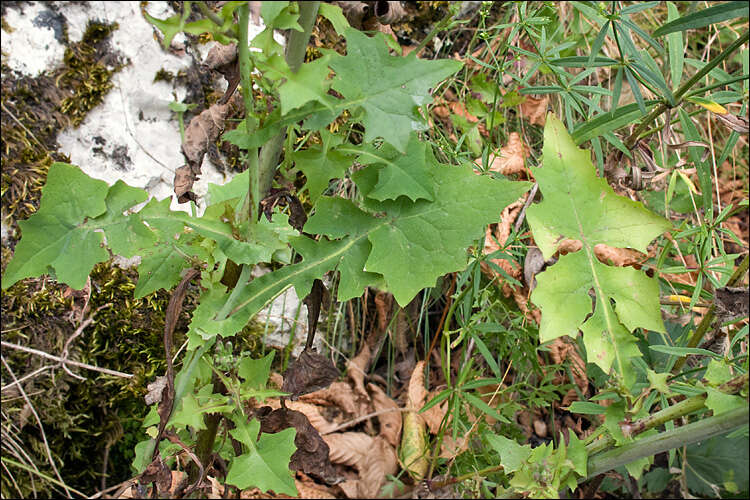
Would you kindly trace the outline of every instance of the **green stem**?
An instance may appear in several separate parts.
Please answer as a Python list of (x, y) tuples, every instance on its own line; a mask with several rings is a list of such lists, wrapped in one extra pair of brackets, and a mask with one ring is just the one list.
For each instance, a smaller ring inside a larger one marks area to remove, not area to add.
[(590, 458), (587, 466), (588, 474), (587, 479), (636, 460), (700, 441), (725, 433), (748, 423), (750, 412), (749, 407), (742, 407), (677, 428), (673, 430), (646, 437)]
[[(238, 54), (242, 88), (242, 95), (245, 107), (245, 117), (246, 131), (248, 135), (254, 132), (251, 121), (253, 115), (254, 105), (252, 93), (252, 83), (251, 79), (252, 63), (249, 50), (249, 28), (250, 16), (249, 7), (247, 2), (238, 8), (239, 18), (239, 33)], [(248, 149), (249, 188), (249, 228), (254, 227), (258, 220), (259, 190), (258, 152), (257, 148)]]
[[(690, 414), (703, 408), (707, 397), (706, 395), (696, 395), (641, 419), (629, 425), (629, 435), (634, 436), (653, 428), (659, 427), (665, 423), (682, 417)], [(746, 373), (727, 382), (717, 388), (725, 394), (731, 395), (739, 393), (741, 389), (747, 385), (750, 376)], [(602, 439), (596, 439), (586, 443), (587, 454), (591, 456), (614, 445), (615, 441), (611, 434), (606, 434)], [(599, 430), (605, 429), (602, 425)]]
[[(206, 352), (214, 345), (215, 338), (205, 342), (200, 348), (193, 352), (186, 366), (179, 372), (175, 378), (175, 396), (174, 398), (175, 406), (184, 396), (190, 381), (192, 381), (194, 372), (197, 367), (199, 361)], [(152, 457), (156, 446), (156, 440), (152, 438), (149, 441), (144, 452), (144, 457)], [(143, 472), (138, 470), (138, 473)], [(174, 412), (174, 406), (172, 412)]]
[[(745, 31), (734, 43), (725, 49), (690, 78), (675, 92), (674, 97), (675, 106), (679, 105), (683, 96), (688, 93), (693, 85), (706, 75), (750, 39), (750, 31)], [(669, 107), (666, 103), (662, 103), (653, 110), (635, 129), (630, 135), (625, 142), (628, 149), (632, 149), (640, 136), (658, 116), (665, 112)]]
[[(698, 346), (712, 323), (715, 316), (716, 306), (714, 302), (704, 316), (692, 336), (688, 342), (687, 347), (693, 348)], [(734, 272), (728, 281), (726, 286), (732, 287), (736, 285), (743, 277), (748, 270), (748, 266), (749, 256), (746, 254), (743, 260)], [(682, 356), (675, 364), (671, 373), (678, 373), (686, 361), (687, 356)]]

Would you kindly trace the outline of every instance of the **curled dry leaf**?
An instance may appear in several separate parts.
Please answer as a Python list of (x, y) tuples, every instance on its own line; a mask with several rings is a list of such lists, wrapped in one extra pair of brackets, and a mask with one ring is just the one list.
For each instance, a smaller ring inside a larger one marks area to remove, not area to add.
[[(261, 426), (260, 431), (266, 433), (276, 433), (293, 426), (296, 431), (294, 442), (297, 450), (292, 454), (289, 466), (291, 470), (299, 470), (316, 477), (332, 485), (339, 481), (329, 459), (329, 450), (328, 446), (316, 429), (312, 426), (307, 417), (301, 412), (282, 407), (272, 411), (264, 416), (260, 417)], [(268, 407), (264, 407), (259, 414), (265, 413), (263, 409)]]
[[(288, 409), (297, 411), (304, 414), (312, 426), (322, 435), (332, 432), (337, 428), (337, 423), (331, 422), (322, 415), (318, 406), (307, 402), (297, 401), (286, 401), (286, 405)], [(280, 401), (276, 398), (267, 400), (269, 406), (275, 410), (276, 409), (281, 408)]]
[(333, 4), (339, 6), (342, 10), (343, 14), (351, 26), (356, 29), (362, 29), (362, 21), (369, 15), (371, 15), (371, 9), (365, 2), (357, 1), (334, 1)]
[(147, 405), (151, 405), (157, 403), (161, 401), (163, 391), (166, 387), (167, 383), (167, 376), (158, 376), (154, 381), (147, 385), (148, 392), (144, 398)]
[(411, 477), (418, 481), (422, 480), (427, 472), (429, 466), (429, 462), (427, 458), (426, 433), (424, 420), (415, 412), (411, 411), (404, 414), (402, 438), (399, 453), (399, 460), (403, 469), (407, 471)]
[(640, 266), (649, 256), (636, 250), (628, 248), (622, 248), (612, 247), (602, 243), (595, 245), (594, 250), (596, 256), (599, 261), (605, 264), (621, 267), (628, 266)]
[(237, 46), (235, 42), (227, 45), (217, 44), (210, 50), (203, 64), (208, 69), (216, 71), (223, 75), (228, 85), (224, 95), (218, 103), (223, 104), (230, 99), (237, 87), (241, 79), (237, 54)]
[(156, 483), (157, 490), (160, 494), (169, 491), (172, 485), (172, 473), (168, 466), (162, 461), (161, 456), (157, 456), (146, 468), (139, 478), (140, 484)]
[(407, 407), (410, 411), (406, 412), (403, 417), (403, 424), (401, 444), (399, 452), (399, 460), (403, 468), (416, 480), (421, 480), (426, 473), (429, 466), (427, 458), (425, 421), (418, 411), (424, 404), (427, 392), (424, 386), (424, 371), (425, 361), (423, 360), (417, 363), (411, 376), (407, 390)]
[[(488, 255), (499, 250), (504, 247), (510, 233), (512, 224), (516, 219), (523, 205), (523, 201), (517, 201), (505, 208), (501, 215), (501, 220), (493, 236), (490, 225), (486, 231), (484, 249), (484, 254)], [(516, 279), (520, 279), (522, 273), (520, 264), (514, 260), (503, 258), (490, 259), (510, 276)], [(493, 270), (483, 261), (481, 267), (483, 272), (490, 276), (496, 276), (503, 287), (503, 293), (505, 297), (509, 297), (512, 292), (511, 288), (505, 280), (503, 276)]]
[(530, 246), (524, 260), (524, 281), (532, 292), (536, 285), (535, 275), (542, 271), (547, 264), (541, 251), (535, 246)]
[(195, 194), (190, 191), (193, 185), (201, 171), (201, 165), (205, 154), (209, 147), (218, 137), (224, 127), (224, 123), (234, 104), (230, 101), (224, 104), (216, 103), (192, 119), (185, 131), (185, 140), (182, 146), (183, 155), (187, 161), (187, 165), (177, 168), (175, 175), (174, 189), (180, 203), (195, 199)]
[[(557, 337), (549, 346), (551, 359), (555, 364), (560, 365), (565, 361), (569, 359), (574, 381), (584, 395), (588, 393), (588, 379), (586, 371), (586, 365), (577, 349), (575, 343), (567, 337)], [(578, 398), (575, 390), (571, 389), (563, 398), (563, 406), (567, 406)]]
[(385, 331), (390, 320), (393, 303), (393, 295), (390, 293), (382, 291), (378, 291), (376, 294), (374, 299), (376, 307), (378, 325), (379, 331)]
[(741, 134), (747, 135), (750, 131), (750, 125), (747, 118), (729, 113), (724, 114), (714, 114), (714, 116), (719, 119), (722, 123), (730, 129), (737, 132)]
[(540, 98), (536, 98), (526, 95), (524, 101), (519, 106), (520, 115), (528, 120), (531, 124), (535, 124), (540, 126), (544, 126), (546, 121), (547, 108), (550, 97), (546, 96)]
[(379, 386), (371, 383), (367, 386), (372, 396), (373, 409), (377, 412), (392, 410), (378, 415), (378, 420), (380, 424), (380, 435), (390, 444), (394, 447), (397, 447), (400, 441), (402, 426), (402, 416), (398, 406)]
[(528, 157), (530, 153), (530, 148), (522, 140), (520, 136), (517, 132), (511, 132), (508, 138), (507, 144), (501, 148), (498, 155), (494, 157), (488, 169), (506, 175), (524, 172), (528, 172), (525, 165), (525, 161)]
[(362, 346), (359, 353), (347, 363), (347, 375), (354, 385), (354, 388), (357, 393), (363, 397), (367, 398), (368, 396), (364, 384), (364, 380), (371, 358), (372, 352), (368, 342), (363, 342)]
[(406, 12), (402, 6), (400, 1), (376, 1), (374, 8), (374, 13), (378, 21), (383, 24), (389, 25), (398, 22), (406, 16)]
[(284, 374), (284, 381), (282, 387), (282, 391), (290, 393), (291, 400), (296, 400), (300, 395), (305, 394), (326, 388), (339, 376), (339, 372), (333, 364), (330, 359), (317, 353), (312, 349), (305, 348), (297, 359), (288, 368)]
[(396, 456), (394, 450), (383, 437), (372, 437), (362, 432), (347, 432), (345, 433), (336, 433), (323, 436), (330, 449), (330, 459), (332, 463), (346, 465), (354, 468), (358, 471), (360, 479), (343, 481), (340, 485), (350, 498), (376, 498), (388, 474), (395, 474), (398, 469)]

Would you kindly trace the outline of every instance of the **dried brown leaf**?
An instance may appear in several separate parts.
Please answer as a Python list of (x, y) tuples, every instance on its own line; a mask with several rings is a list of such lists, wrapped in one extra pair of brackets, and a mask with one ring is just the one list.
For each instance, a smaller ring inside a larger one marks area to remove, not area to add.
[(359, 353), (347, 363), (347, 375), (354, 385), (354, 388), (357, 393), (363, 397), (368, 398), (368, 396), (364, 385), (364, 381), (371, 357), (371, 349), (368, 342), (363, 342)]
[(439, 458), (451, 459), (459, 455), (468, 449), (468, 441), (467, 436), (458, 436), (455, 440), (450, 433), (446, 433), (443, 437)]
[(348, 414), (356, 416), (359, 412), (358, 407), (355, 401), (357, 397), (352, 388), (348, 383), (341, 381), (335, 381), (327, 388), (301, 396), (300, 400), (310, 403), (328, 405), (332, 404), (337, 406), (343, 410)]
[[(483, 251), (486, 256), (503, 248), (511, 231), (511, 226), (516, 219), (523, 205), (523, 201), (518, 200), (504, 209), (501, 215), (501, 220), (494, 234), (494, 239), (491, 229), (491, 225), (487, 227)], [(517, 261), (504, 258), (496, 258), (491, 260), (510, 276), (516, 279), (520, 279), (522, 273), (521, 266)], [(496, 276), (503, 287), (503, 293), (505, 297), (510, 297), (512, 290), (505, 280), (503, 276), (497, 273), (483, 261), (481, 267), (484, 273), (490, 276)]]
[(225, 121), (233, 106), (232, 102), (216, 103), (191, 120), (185, 131), (185, 140), (182, 146), (183, 155), (187, 161), (187, 165), (177, 169), (175, 175), (175, 192), (180, 199), (194, 199), (195, 195), (190, 192), (194, 183), (201, 171), (201, 167), (204, 156), (210, 145), (216, 140), (223, 129)]
[(301, 395), (316, 391), (328, 387), (339, 376), (339, 372), (333, 364), (330, 359), (317, 353), (312, 349), (305, 348), (297, 359), (288, 368), (284, 374), (284, 379), (282, 390), (291, 394), (290, 399), (295, 400)]
[(649, 256), (633, 249), (612, 247), (602, 243), (595, 245), (594, 250), (596, 256), (599, 261), (605, 264), (621, 267), (626, 266), (641, 265)]
[(535, 124), (540, 126), (544, 126), (546, 121), (547, 108), (550, 97), (546, 96), (540, 98), (536, 98), (526, 95), (524, 101), (519, 106), (520, 115), (528, 120), (531, 124)]
[[(286, 404), (287, 408), (303, 413), (311, 424), (322, 436), (333, 431), (337, 428), (337, 423), (331, 422), (322, 415), (319, 407), (313, 404), (307, 402), (297, 401), (287, 401)], [(281, 407), (279, 399), (269, 399), (267, 401), (269, 406), (274, 409), (277, 409)]]
[(156, 483), (157, 491), (160, 493), (167, 492), (170, 488), (172, 484), (172, 472), (166, 464), (162, 460), (161, 456), (157, 456), (146, 468), (139, 478), (139, 482), (142, 484)]
[[(438, 433), (443, 420), (447, 412), (448, 403), (447, 399), (440, 404), (433, 406), (427, 410), (420, 413), (419, 414), (425, 422), (430, 433), (434, 435)], [(435, 391), (430, 393), (426, 400), (428, 402), (436, 396), (441, 391)], [(449, 416), (447, 423), (451, 422)]]
[(525, 162), (530, 153), (530, 148), (522, 140), (517, 132), (511, 132), (508, 138), (507, 144), (501, 148), (498, 155), (493, 158), (493, 160), (489, 166), (489, 170), (498, 172), (504, 175), (518, 173), (526, 171)]
[(394, 298), (392, 294), (388, 292), (378, 291), (375, 296), (374, 300), (376, 307), (378, 326), (379, 330), (384, 331), (387, 327), (388, 323), (390, 320)]
[(374, 438), (366, 434), (358, 432), (347, 432), (345, 433), (336, 433), (323, 436), (329, 447), (331, 462), (350, 466), (355, 468), (359, 474), (360, 479), (345, 481), (339, 485), (351, 498), (376, 498), (388, 474), (395, 474), (398, 469), (396, 455), (392, 446), (382, 437)]
[(425, 361), (423, 360), (417, 362), (412, 373), (407, 390), (407, 407), (418, 411), (424, 404), (427, 391), (424, 386), (424, 375)]
[(294, 442), (297, 450), (292, 454), (289, 466), (291, 470), (299, 470), (316, 477), (330, 484), (338, 483), (338, 478), (330, 462), (328, 446), (316, 429), (312, 426), (307, 417), (301, 412), (282, 407), (272, 411), (267, 415), (260, 417), (261, 427), (261, 432), (268, 433), (276, 433), (293, 426), (296, 431)]
[(373, 406), (376, 412), (387, 410), (393, 410), (386, 413), (382, 413), (378, 415), (378, 420), (380, 424), (380, 435), (392, 446), (397, 447), (400, 441), (402, 426), (402, 416), (398, 406), (380, 387), (374, 384), (370, 383), (367, 387), (371, 393)]
[[(586, 365), (577, 349), (577, 345), (572, 340), (567, 337), (559, 337), (552, 342), (549, 346), (551, 360), (557, 365), (560, 365), (567, 360), (570, 362), (571, 370), (575, 383), (583, 394), (587, 394), (588, 390), (588, 377), (586, 371)], [(564, 398), (563, 405), (567, 406), (572, 402), (578, 399), (575, 390), (571, 390)]]

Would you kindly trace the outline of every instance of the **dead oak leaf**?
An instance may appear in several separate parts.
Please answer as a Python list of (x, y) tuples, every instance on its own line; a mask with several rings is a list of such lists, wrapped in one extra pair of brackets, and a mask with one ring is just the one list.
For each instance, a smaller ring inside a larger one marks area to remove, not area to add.
[(349, 498), (375, 498), (386, 479), (386, 475), (394, 475), (398, 469), (395, 449), (382, 436), (372, 437), (362, 432), (346, 432), (344, 433), (336, 433), (323, 436), (330, 449), (329, 457), (332, 463), (345, 465), (355, 468), (359, 474), (359, 479), (345, 481), (339, 485)]
[(490, 171), (498, 172), (504, 175), (519, 173), (526, 171), (525, 161), (528, 157), (530, 153), (530, 148), (522, 140), (520, 136), (517, 132), (511, 132), (508, 138), (507, 144), (501, 148), (497, 156), (495, 156), (489, 166)]
[(402, 426), (402, 417), (400, 409), (396, 403), (377, 385), (371, 383), (367, 386), (370, 391), (372, 396), (372, 401), (375, 412), (383, 412), (378, 415), (378, 420), (380, 424), (380, 435), (392, 446), (397, 447), (400, 441)]
[(520, 116), (526, 119), (532, 124), (543, 126), (545, 125), (546, 121), (547, 108), (549, 100), (548, 96), (536, 98), (526, 95), (524, 101), (519, 106), (519, 110)]

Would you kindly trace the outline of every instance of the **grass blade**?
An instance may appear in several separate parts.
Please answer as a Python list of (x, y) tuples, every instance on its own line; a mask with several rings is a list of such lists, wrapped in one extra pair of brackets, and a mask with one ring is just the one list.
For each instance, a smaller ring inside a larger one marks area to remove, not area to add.
[(685, 31), (691, 29), (701, 28), (712, 24), (740, 17), (748, 17), (748, 6), (747, 2), (741, 1), (732, 1), (702, 10), (697, 11), (669, 22), (660, 28), (654, 31), (653, 35), (658, 37), (672, 33)]

